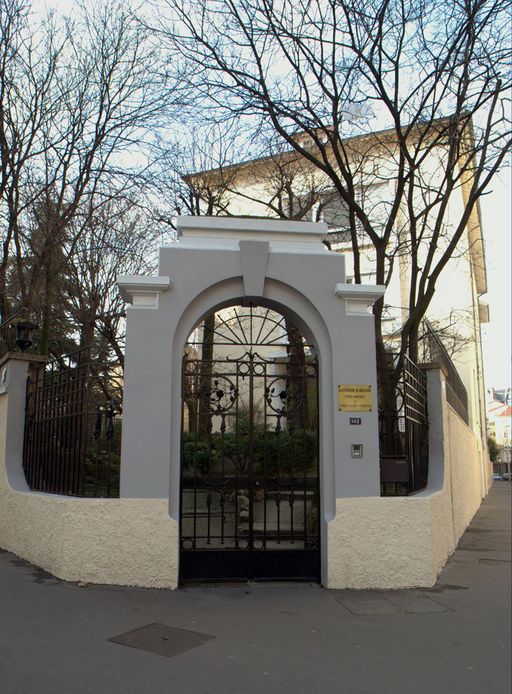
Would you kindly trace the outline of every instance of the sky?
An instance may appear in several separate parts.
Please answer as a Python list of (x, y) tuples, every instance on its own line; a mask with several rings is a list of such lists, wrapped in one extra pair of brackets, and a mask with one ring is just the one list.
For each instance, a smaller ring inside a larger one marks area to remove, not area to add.
[[(512, 168), (506, 168), (498, 175), (491, 186), (491, 192), (483, 197), (481, 201), (483, 228), (485, 241), (488, 294), (482, 298), (490, 305), (490, 322), (482, 327), (482, 340), (486, 388), (507, 388), (512, 384), (511, 367), (511, 273), (511, 240), (512, 230), (511, 207), (511, 184)], [(75, 4), (74, 0), (33, 0), (33, 9), (48, 7), (64, 13), (69, 12)]]

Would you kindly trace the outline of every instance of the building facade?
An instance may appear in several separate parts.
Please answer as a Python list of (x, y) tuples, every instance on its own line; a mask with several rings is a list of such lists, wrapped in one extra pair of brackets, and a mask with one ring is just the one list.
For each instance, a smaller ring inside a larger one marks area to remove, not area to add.
[[(442, 202), (437, 196), (445, 185), (448, 151), (444, 140), (436, 147), (427, 147), (417, 174), (420, 183), (411, 189), (410, 199), (402, 199), (396, 210), (397, 188), (404, 176), (399, 172), (400, 153), (391, 130), (369, 136), (353, 138), (344, 142), (345, 163), (353, 188), (350, 194), (362, 211), (361, 219), (354, 218), (353, 211), (334, 188), (332, 181), (305, 158), (291, 151), (187, 176), (186, 180), (198, 200), (221, 215), (272, 217), (322, 221), (329, 227), (323, 241), (332, 249), (344, 254), (347, 271), (346, 283), (386, 284), (386, 289), (380, 325), (384, 346), (391, 351), (399, 350), (402, 327), (406, 324), (420, 294), (421, 273), (433, 272), (437, 262), (448, 247), (460, 220), (464, 218), (471, 182), (462, 171), (458, 183)], [(483, 235), (480, 211), (478, 203), (465, 221), (463, 232), (446, 266), (440, 273), (425, 316), (430, 326), (438, 335), (461, 378), (468, 395), (468, 424), (478, 438), (482, 468), (487, 463), (485, 393), (480, 325), (488, 321), (489, 309), (483, 298), (487, 290)], [(384, 276), (377, 277), (376, 245), (369, 237), (361, 220), (367, 220), (374, 232), (382, 234), (392, 213), (393, 219), (385, 261), (379, 265)], [(306, 150), (313, 147), (307, 136), (298, 134), (297, 138)], [(411, 148), (417, 147), (421, 132), (417, 130), (411, 134)], [(417, 360), (429, 361), (420, 344)], [(350, 230), (355, 228), (356, 246)]]

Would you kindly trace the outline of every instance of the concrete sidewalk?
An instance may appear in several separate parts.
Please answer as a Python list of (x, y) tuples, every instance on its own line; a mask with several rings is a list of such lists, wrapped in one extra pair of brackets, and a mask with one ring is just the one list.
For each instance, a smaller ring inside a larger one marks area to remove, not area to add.
[(511, 486), (505, 482), (496, 482), (434, 587), (429, 590), (387, 591), (327, 591), (309, 584), (250, 584), (190, 587), (175, 592), (102, 586), (81, 587), (58, 580), (6, 552), (0, 553), (0, 693), (5, 694), (132, 694), (152, 693), (193, 694), (314, 694), (328, 692), (339, 694), (507, 694), (510, 690), (510, 527)]

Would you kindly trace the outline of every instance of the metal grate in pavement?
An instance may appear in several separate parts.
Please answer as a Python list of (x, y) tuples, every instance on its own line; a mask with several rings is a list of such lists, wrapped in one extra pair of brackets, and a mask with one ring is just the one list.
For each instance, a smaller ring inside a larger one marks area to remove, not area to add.
[(216, 637), (206, 634), (172, 627), (159, 623), (154, 623), (129, 632), (109, 638), (108, 641), (168, 657), (172, 657), (188, 651)]
[(396, 595), (387, 597), (372, 597), (360, 596), (336, 598), (339, 603), (353, 614), (358, 616), (363, 615), (394, 615), (417, 614), (440, 613), (449, 611), (449, 608), (427, 597), (419, 596)]
[(383, 598), (354, 597), (352, 598), (337, 598), (337, 601), (354, 615), (396, 615), (400, 614), (399, 609), (393, 606), (393, 605)]

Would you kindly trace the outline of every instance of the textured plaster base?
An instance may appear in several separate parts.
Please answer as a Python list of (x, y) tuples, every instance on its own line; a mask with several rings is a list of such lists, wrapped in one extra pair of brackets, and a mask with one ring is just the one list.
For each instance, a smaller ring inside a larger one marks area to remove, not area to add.
[(481, 503), (479, 459), (476, 438), (472, 432), (451, 408), (447, 405), (444, 420), (444, 480), (440, 491), (427, 490), (411, 497), (365, 498), (337, 499), (336, 516), (328, 526), (328, 572), (327, 587), (335, 589), (367, 589), (372, 588), (393, 589), (433, 585), (437, 577)]
[[(65, 580), (165, 588), (176, 588), (178, 575), (178, 525), (168, 514), (168, 499), (80, 499), (13, 490), (8, 481), (4, 457), (5, 449), (7, 397), (0, 396), (0, 546)], [(336, 516), (328, 525), (327, 588), (400, 588), (414, 586), (431, 586), (481, 503), (479, 457), (475, 436), (450, 407), (446, 407), (443, 425), (444, 473), (441, 489), (427, 490), (412, 497), (394, 498), (372, 497), (337, 499)]]
[(178, 573), (178, 527), (168, 514), (168, 499), (79, 499), (38, 493), (14, 491), (7, 478), (4, 458), (6, 426), (5, 418), (7, 398), (0, 396), (0, 546), (64, 580), (164, 588), (176, 588)]
[(337, 499), (337, 517), (329, 524), (329, 538), (328, 587), (340, 589), (395, 588), (407, 586), (432, 585), (435, 580), (429, 549), (429, 501), (418, 502), (409, 498), (358, 498), (354, 499)]

